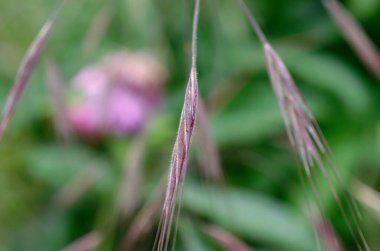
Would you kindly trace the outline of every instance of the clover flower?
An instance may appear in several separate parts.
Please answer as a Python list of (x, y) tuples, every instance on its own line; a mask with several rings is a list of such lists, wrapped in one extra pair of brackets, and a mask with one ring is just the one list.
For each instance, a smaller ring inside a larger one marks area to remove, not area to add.
[(85, 67), (74, 78), (71, 86), (71, 90), (75, 98), (72, 101), (69, 107), (69, 117), (72, 127), (80, 135), (86, 137), (101, 137), (107, 135), (125, 136), (133, 134), (141, 130), (158, 107), (162, 100), (162, 88), (165, 81), (165, 71), (155, 58), (149, 54), (140, 52), (132, 53), (123, 51), (121, 52), (116, 52), (106, 56), (99, 63)]

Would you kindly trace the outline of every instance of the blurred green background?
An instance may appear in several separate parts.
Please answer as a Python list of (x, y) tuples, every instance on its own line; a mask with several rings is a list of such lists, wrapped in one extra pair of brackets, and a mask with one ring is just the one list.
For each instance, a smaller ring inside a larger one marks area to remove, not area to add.
[[(89, 233), (99, 233), (99, 243), (94, 250), (123, 250), (123, 240), (137, 216), (158, 194), (168, 170), (189, 71), (191, 26), (194, 1), (142, 0), (78, 0), (67, 2), (55, 25), (46, 48), (20, 103), (4, 139), (0, 143), (0, 250), (36, 250), (43, 251), (60, 250)], [(200, 93), (206, 104), (212, 135), (219, 150), (225, 178), (225, 185), (219, 186), (204, 178), (197, 150), (199, 143), (194, 139), (184, 193), (178, 231), (177, 250), (224, 250), (201, 228), (205, 223), (216, 225), (238, 238), (254, 250), (316, 250), (313, 226), (309, 219), (305, 194), (285, 132), (283, 122), (265, 68), (263, 53), (257, 39), (234, 1), (203, 0), (201, 4), (199, 33), (198, 70)], [(319, 1), (303, 0), (258, 0), (248, 2), (264, 31), (289, 68), (318, 121), (333, 151), (342, 176), (350, 192), (359, 202), (363, 216), (362, 225), (372, 251), (380, 249), (380, 197), (375, 191), (380, 189), (380, 85), (367, 71), (344, 40)], [(77, 138), (65, 144), (57, 139), (53, 122), (54, 112), (45, 77), (46, 62), (51, 59), (56, 62), (66, 86), (82, 67), (96, 62), (108, 53), (123, 48), (133, 51), (144, 49), (157, 56), (168, 70), (163, 107), (148, 126), (143, 160), (140, 166), (141, 183), (134, 194), (135, 209), (126, 219), (120, 220), (118, 196), (131, 149), (134, 145), (134, 136), (122, 138), (111, 137), (96, 143)], [(55, 6), (56, 1), (46, 0), (0, 1), (0, 100), (3, 107), (22, 58), (32, 40)], [(346, 0), (344, 4), (363, 26), (376, 45), (380, 48), (380, 0)], [(331, 221), (346, 250), (357, 250), (338, 206), (327, 189), (322, 187), (320, 196), (326, 200), (325, 214)], [(151, 250), (158, 222), (160, 209), (149, 222), (150, 227), (134, 250)], [(93, 45), (86, 44), (89, 31), (95, 22), (98, 29), (102, 24), (106, 27), (98, 42)]]

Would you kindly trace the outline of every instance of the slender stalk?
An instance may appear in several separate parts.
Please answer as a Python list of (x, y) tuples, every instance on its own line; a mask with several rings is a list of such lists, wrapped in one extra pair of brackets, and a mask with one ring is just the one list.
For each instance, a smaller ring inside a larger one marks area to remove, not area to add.
[(261, 28), (258, 23), (256, 19), (251, 13), (247, 5), (244, 0), (236, 0), (238, 3), (241, 9), (244, 13), (259, 39), (262, 44), (267, 43), (267, 39)]

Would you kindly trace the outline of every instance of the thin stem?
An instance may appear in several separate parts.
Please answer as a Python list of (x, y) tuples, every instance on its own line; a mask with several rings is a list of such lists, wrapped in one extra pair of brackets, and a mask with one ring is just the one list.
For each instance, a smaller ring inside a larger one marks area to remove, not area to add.
[(247, 18), (250, 24), (254, 30), (260, 41), (263, 44), (267, 43), (267, 39), (259, 25), (256, 19), (250, 11), (248, 6), (247, 5), (244, 0), (236, 0), (238, 3), (243, 12)]
[(200, 0), (195, 0), (195, 8), (193, 22), (192, 42), (192, 67), (195, 67), (196, 65), (197, 53), (197, 36), (199, 17), (199, 10)]

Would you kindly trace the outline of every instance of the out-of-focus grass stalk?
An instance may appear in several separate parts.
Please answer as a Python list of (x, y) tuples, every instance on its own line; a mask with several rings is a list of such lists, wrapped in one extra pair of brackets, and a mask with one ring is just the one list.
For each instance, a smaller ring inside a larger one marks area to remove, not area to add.
[(132, 215), (137, 208), (139, 203), (140, 197), (139, 191), (142, 189), (140, 189), (142, 174), (142, 163), (144, 154), (146, 137), (145, 136), (145, 132), (141, 132), (135, 136), (131, 143), (131, 147), (128, 151), (125, 163), (123, 176), (121, 181), (119, 195), (119, 205), (121, 213), (121, 217), (125, 219)]
[(135, 251), (138, 245), (154, 226), (153, 222), (160, 209), (162, 201), (165, 195), (165, 183), (163, 183), (161, 187), (155, 194), (152, 200), (148, 202), (138, 214), (134, 218), (134, 219), (129, 226), (127, 231), (124, 237), (121, 245), (119, 251)]
[(0, 140), (1, 140), (8, 125), (15, 111), (16, 107), (25, 88), (37, 64), (43, 49), (46, 43), (54, 23), (64, 4), (67, 0), (61, 0), (59, 4), (45, 23), (32, 43), (27, 52), (21, 64), (9, 95), (8, 95), (6, 103), (3, 109), (0, 124)]
[(97, 232), (98, 231), (93, 231), (81, 237), (65, 248), (61, 251), (91, 251), (95, 249), (102, 241), (103, 238), (101, 233)]
[[(197, 110), (198, 96), (197, 70), (196, 65), (197, 45), (196, 40), (198, 24), (200, 0), (195, 0), (195, 6), (193, 23), (192, 46), (192, 61), (189, 79), (186, 90), (184, 103), (180, 119), (178, 133), (172, 154), (167, 187), (163, 209), (153, 249), (158, 251), (167, 250), (171, 234), (174, 215), (177, 210), (177, 220), (179, 215), (180, 209), (176, 210), (176, 202), (178, 195), (181, 198), (185, 178), (186, 174), (189, 155), (190, 144), (195, 123)], [(175, 245), (175, 239), (174, 237), (173, 246)]]
[(330, 224), (325, 220), (323, 216), (320, 216), (315, 218), (313, 222), (314, 226), (317, 231), (319, 237), (323, 242), (328, 251), (344, 251), (341, 241), (339, 237)]
[(358, 181), (357, 180), (354, 184), (353, 191), (354, 196), (364, 205), (372, 210), (376, 215), (378, 220), (380, 221), (380, 193), (369, 186), (362, 183)]
[(204, 104), (201, 99), (199, 99), (198, 106), (197, 118), (196, 133), (196, 139), (199, 147), (198, 153), (202, 169), (201, 170), (207, 178), (214, 182), (223, 183), (224, 180), (222, 167), (220, 161), (220, 157), (218, 151), (211, 135), (209, 125), (205, 108)]
[[(324, 205), (320, 202), (320, 195), (316, 173), (318, 170), (322, 173), (337, 204), (354, 241), (359, 249), (369, 250), (367, 243), (358, 221), (360, 217), (355, 210), (356, 205), (351, 196), (345, 191), (343, 195), (344, 200), (341, 199), (334, 184), (334, 180), (343, 186), (342, 181), (339, 173), (331, 161), (332, 157), (328, 144), (323, 135), (315, 119), (294, 82), (287, 68), (280, 57), (270, 44), (262, 31), (255, 18), (243, 0), (237, 0), (241, 8), (259, 39), (262, 44), (266, 61), (267, 69), (271, 82), (274, 91), (284, 120), (290, 142), (295, 154), (297, 162), (299, 160), (306, 174), (307, 180), (319, 205)], [(348, 218), (344, 207), (347, 206), (354, 222), (352, 225)], [(360, 237), (360, 242), (354, 231), (354, 227)]]
[(355, 19), (343, 6), (339, 1), (335, 0), (321, 0), (333, 20), (342, 34), (360, 59), (370, 72), (380, 81), (380, 55), (375, 46), (358, 22)]
[(56, 64), (51, 60), (49, 60), (46, 65), (46, 81), (49, 91), (53, 107), (54, 115), (54, 123), (56, 132), (60, 140), (67, 142), (70, 138), (72, 134), (69, 118), (68, 112), (68, 108), (65, 99), (65, 92), (60, 72)]
[(65, 186), (61, 189), (55, 199), (55, 203), (58, 207), (66, 209), (69, 208), (81, 199), (84, 194), (104, 175), (103, 171), (100, 168), (93, 164), (84, 169), (81, 173), (76, 176)]
[(232, 78), (224, 81), (217, 87), (219, 88), (214, 88), (211, 92), (206, 102), (209, 108), (213, 115), (220, 113), (237, 95), (243, 88), (246, 84), (246, 82), (244, 81), (238, 81), (234, 78), (232, 76)]
[(223, 250), (234, 251), (254, 251), (250, 248), (244, 243), (236, 237), (230, 233), (229, 233), (222, 229), (214, 225), (204, 225), (203, 228), (204, 232), (214, 239), (217, 242), (225, 249)]
[(111, 21), (112, 13), (112, 11), (107, 5), (100, 10), (91, 23), (89, 28), (87, 32), (84, 37), (84, 39), (82, 45), (82, 54), (85, 56), (90, 55), (97, 47), (100, 41), (103, 37), (107, 30)]

